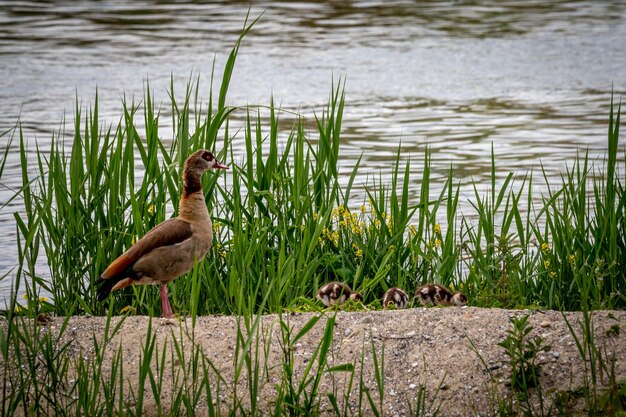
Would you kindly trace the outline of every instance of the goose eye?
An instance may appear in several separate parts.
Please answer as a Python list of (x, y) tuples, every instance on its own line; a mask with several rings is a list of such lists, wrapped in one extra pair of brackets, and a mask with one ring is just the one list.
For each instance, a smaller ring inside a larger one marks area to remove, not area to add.
[(210, 152), (206, 152), (204, 153), (203, 153), (202, 157), (207, 161), (209, 161), (213, 159), (213, 157), (211, 153)]

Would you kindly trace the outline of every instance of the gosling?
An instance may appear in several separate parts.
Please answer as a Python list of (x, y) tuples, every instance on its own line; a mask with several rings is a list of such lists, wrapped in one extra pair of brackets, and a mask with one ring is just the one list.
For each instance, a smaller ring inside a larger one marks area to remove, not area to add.
[(337, 282), (331, 282), (321, 287), (316, 294), (316, 298), (323, 302), (328, 307), (335, 305), (343, 305), (348, 299), (363, 302), (363, 298), (360, 293), (352, 291), (348, 285)]
[(422, 305), (438, 305), (447, 306), (451, 305), (462, 306), (466, 305), (467, 301), (467, 297), (463, 293), (459, 292), (452, 294), (446, 287), (436, 284), (427, 284), (417, 288), (415, 295), (419, 300)]
[(392, 305), (399, 309), (402, 309), (406, 307), (408, 303), (408, 297), (406, 293), (402, 289), (397, 287), (390, 288), (384, 295), (382, 302), (384, 308), (386, 309), (392, 306)]

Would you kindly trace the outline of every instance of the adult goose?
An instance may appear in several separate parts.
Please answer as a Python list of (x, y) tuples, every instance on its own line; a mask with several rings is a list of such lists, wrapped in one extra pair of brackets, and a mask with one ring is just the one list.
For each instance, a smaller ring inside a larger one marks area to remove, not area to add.
[(97, 299), (102, 302), (111, 292), (132, 285), (156, 284), (161, 286), (162, 317), (173, 317), (174, 315), (168, 299), (167, 284), (193, 268), (195, 263), (202, 260), (212, 245), (212, 224), (205, 201), (201, 181), (202, 174), (211, 169), (228, 169), (228, 166), (221, 163), (207, 150), (198, 150), (185, 160), (183, 172), (183, 188), (178, 217), (164, 221), (155, 227), (109, 265), (96, 282), (98, 287)]

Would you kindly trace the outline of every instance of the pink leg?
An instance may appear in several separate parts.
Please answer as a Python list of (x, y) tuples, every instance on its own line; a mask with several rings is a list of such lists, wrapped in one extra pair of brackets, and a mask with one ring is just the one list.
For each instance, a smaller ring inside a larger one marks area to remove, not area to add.
[(175, 317), (168, 299), (167, 284), (163, 283), (161, 286), (160, 294), (161, 298), (162, 306), (162, 317), (166, 318), (170, 318)]

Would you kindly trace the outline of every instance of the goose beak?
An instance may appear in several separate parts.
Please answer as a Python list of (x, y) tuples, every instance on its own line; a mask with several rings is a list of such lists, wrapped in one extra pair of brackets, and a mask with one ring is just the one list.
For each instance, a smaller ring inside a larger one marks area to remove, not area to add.
[(214, 169), (220, 169), (227, 170), (230, 168), (227, 165), (223, 164), (220, 162), (216, 160), (214, 165), (213, 168)]

